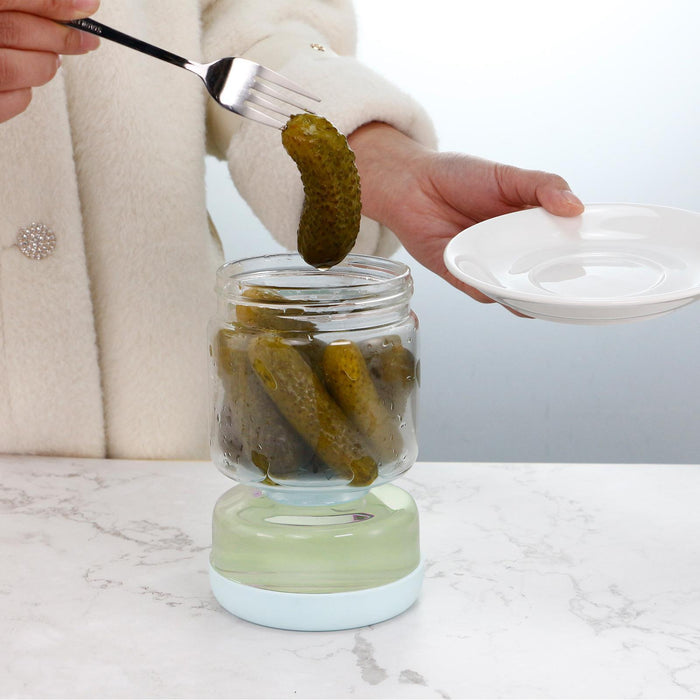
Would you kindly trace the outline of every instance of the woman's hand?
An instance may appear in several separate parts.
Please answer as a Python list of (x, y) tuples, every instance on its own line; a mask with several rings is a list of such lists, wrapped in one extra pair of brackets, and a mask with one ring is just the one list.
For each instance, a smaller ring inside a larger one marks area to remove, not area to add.
[(59, 24), (55, 20), (65, 21), (86, 17), (98, 9), (100, 0), (0, 0), (0, 122), (6, 121), (24, 111), (31, 101), (32, 87), (43, 85), (53, 78), (60, 64), (59, 54), (82, 54), (94, 49), (99, 45), (99, 38)]
[(584, 206), (560, 176), (539, 171), (525, 170), (456, 153), (438, 153), (423, 147), (387, 124), (371, 123), (359, 128), (347, 139), (354, 152), (361, 180), (363, 213), (385, 225), (396, 234), (406, 249), (417, 261), (478, 301), (493, 302), (479, 291), (459, 281), (448, 272), (443, 260), (445, 246), (456, 234), (474, 224), (493, 217), (534, 206), (541, 206), (557, 216), (574, 216), (582, 213)]

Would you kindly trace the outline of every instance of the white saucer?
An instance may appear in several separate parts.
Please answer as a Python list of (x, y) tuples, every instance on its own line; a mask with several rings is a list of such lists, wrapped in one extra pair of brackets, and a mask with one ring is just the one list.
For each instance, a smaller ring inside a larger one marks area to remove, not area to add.
[(448, 269), (454, 276), (498, 302), (532, 317), (573, 324), (605, 324), (644, 319), (665, 314), (700, 298), (700, 213), (667, 207), (632, 204), (589, 204), (581, 216), (571, 218), (557, 217), (540, 208), (526, 210), (486, 220), (458, 234), (446, 247), (444, 258)]

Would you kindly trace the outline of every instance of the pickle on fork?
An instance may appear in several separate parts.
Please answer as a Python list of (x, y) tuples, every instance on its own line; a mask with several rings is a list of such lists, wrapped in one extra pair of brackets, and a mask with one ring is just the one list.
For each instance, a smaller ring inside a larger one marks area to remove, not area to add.
[(347, 144), (347, 139), (326, 119), (317, 115), (305, 113), (292, 116), (282, 131), (282, 142), (285, 149), (295, 162), (301, 174), (305, 197), (297, 234), (298, 251), (307, 263), (321, 269), (326, 269), (341, 262), (354, 246), (360, 228), (361, 214), (360, 182), (354, 154)]

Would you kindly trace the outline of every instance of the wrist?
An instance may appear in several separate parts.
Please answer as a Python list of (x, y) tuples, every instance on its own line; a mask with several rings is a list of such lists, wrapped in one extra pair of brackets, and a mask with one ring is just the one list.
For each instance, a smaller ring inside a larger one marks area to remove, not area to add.
[(355, 160), (361, 182), (362, 202), (362, 213), (370, 218), (390, 226), (390, 212), (393, 208), (393, 203), (400, 199), (412, 180), (416, 162), (428, 152), (426, 148), (387, 123), (379, 122), (370, 122), (360, 127), (348, 136), (348, 144), (355, 154)]

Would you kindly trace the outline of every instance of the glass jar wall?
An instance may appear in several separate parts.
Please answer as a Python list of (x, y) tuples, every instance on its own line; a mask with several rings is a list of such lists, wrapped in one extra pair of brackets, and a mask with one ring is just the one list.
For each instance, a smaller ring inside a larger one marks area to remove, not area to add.
[(212, 395), (211, 445), (213, 461), (222, 472), (242, 483), (255, 486), (271, 499), (299, 505), (323, 505), (356, 499), (372, 487), (392, 480), (413, 465), (417, 455), (415, 424), (419, 368), (416, 318), (410, 308), (412, 281), (409, 269), (401, 263), (367, 256), (349, 256), (343, 263), (323, 272), (310, 267), (296, 254), (249, 259), (224, 265), (217, 274), (218, 312), (209, 329)]

